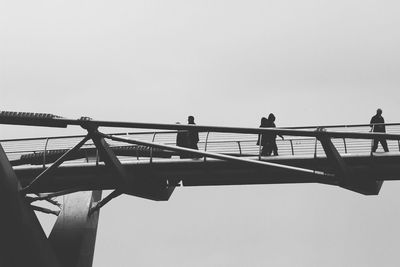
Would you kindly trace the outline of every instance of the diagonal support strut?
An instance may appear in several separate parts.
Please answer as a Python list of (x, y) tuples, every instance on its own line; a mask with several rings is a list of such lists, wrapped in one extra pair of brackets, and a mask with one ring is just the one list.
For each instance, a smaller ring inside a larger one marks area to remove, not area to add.
[[(383, 181), (376, 181), (374, 172), (372, 170), (370, 175), (363, 177), (358, 176), (348, 167), (338, 151), (332, 142), (331, 138), (326, 136), (320, 136), (318, 138), (324, 150), (328, 160), (332, 165), (335, 171), (336, 175), (338, 179), (338, 185), (343, 188), (363, 194), (368, 195), (374, 195), (378, 194), (382, 185)], [(325, 130), (320, 127), (317, 131), (323, 132)]]
[(140, 181), (136, 178), (133, 179), (129, 177), (121, 163), (104, 138), (104, 134), (100, 133), (95, 127), (88, 127), (89, 134), (99, 152), (101, 160), (111, 169), (117, 174), (116, 178), (118, 179), (118, 188), (115, 190), (102, 200), (96, 203), (88, 214), (92, 214), (98, 210), (114, 198), (119, 196), (124, 193), (153, 200), (168, 200), (172, 193), (175, 187), (155, 183)]
[(89, 135), (88, 135), (83, 139), (76, 145), (65, 153), (56, 161), (49, 167), (46, 169), (41, 173), (28, 185), (21, 190), (21, 193), (25, 194), (31, 192), (47, 177), (49, 177), (48, 175), (60, 166), (64, 161), (68, 159), (68, 156), (75, 152), (79, 149), (90, 139)]

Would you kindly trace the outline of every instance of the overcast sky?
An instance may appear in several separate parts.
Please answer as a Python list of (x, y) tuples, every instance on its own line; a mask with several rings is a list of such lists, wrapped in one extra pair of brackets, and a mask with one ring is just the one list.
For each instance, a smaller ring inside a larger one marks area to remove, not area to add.
[[(367, 123), (379, 106), (387, 122), (399, 122), (400, 48), (400, 3), (396, 1), (345, 0), (327, 1), (318, 0), (288, 1), (177, 1), (75, 1), (4, 1), (0, 2), (0, 110), (48, 112), (74, 119), (83, 115), (108, 120), (173, 123), (177, 121), (185, 122), (187, 115), (195, 115), (197, 124), (257, 127), (261, 116), (274, 112), (279, 126)], [(337, 188), (320, 185), (275, 185), (197, 188), (178, 188), (168, 203), (153, 202), (132, 197), (120, 197), (104, 207), (101, 212), (94, 267), (126, 266), (399, 266), (398, 250), (400, 243), (399, 184), (386, 182), (379, 196), (367, 197)], [(1, 126), (1, 138), (24, 136), (83, 133), (79, 128), (59, 131)]]

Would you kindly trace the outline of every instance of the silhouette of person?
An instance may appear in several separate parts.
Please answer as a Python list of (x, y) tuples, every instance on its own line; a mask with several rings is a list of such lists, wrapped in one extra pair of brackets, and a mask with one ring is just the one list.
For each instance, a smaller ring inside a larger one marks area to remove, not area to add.
[[(189, 130), (187, 133), (187, 147), (189, 148), (198, 150), (198, 145), (197, 145), (199, 140), (199, 136), (197, 131), (195, 130)], [(193, 116), (188, 116), (188, 124), (190, 124), (195, 125), (194, 118)]]
[[(187, 131), (182, 130), (178, 130), (176, 138), (176, 145), (182, 147), (187, 147)], [(176, 124), (180, 124), (178, 121)]]
[[(260, 134), (258, 135), (258, 139), (256, 145), (261, 146), (261, 155), (263, 156), (267, 156), (268, 154), (268, 139), (267, 135), (269, 134), (263, 133), (265, 134)], [(267, 118), (263, 117), (261, 119), (260, 126), (259, 126), (260, 128), (267, 127), (268, 123), (268, 122)]]
[[(275, 133), (268, 133), (266, 137), (267, 139), (267, 152), (266, 150), (267, 155), (271, 155), (272, 151), (274, 155), (274, 156), (278, 156), (278, 148), (276, 142), (276, 138), (277, 134)], [(270, 113), (267, 120), (267, 126), (265, 127), (272, 128), (276, 128), (275, 121), (276, 118), (275, 117), (273, 113)], [(283, 136), (279, 134), (279, 135), (284, 141), (284, 137)]]
[[(385, 123), (384, 119), (382, 116), (382, 110), (379, 108), (378, 108), (375, 115), (371, 118), (370, 123), (372, 128), (372, 132), (385, 133), (386, 131), (385, 125), (378, 125)], [(385, 139), (381, 138), (376, 138), (378, 139), (374, 139), (372, 148), (372, 152), (375, 152), (378, 146), (379, 141), (380, 142), (385, 152), (387, 152), (389, 151), (387, 143)]]
[[(177, 146), (193, 149), (198, 150), (198, 146), (199, 136), (197, 131), (192, 129), (190, 130), (182, 130), (178, 131), (176, 141)], [(198, 156), (187, 152), (182, 152), (180, 156), (180, 158), (198, 158)], [(188, 119), (188, 124), (192, 124), (195, 125), (194, 118), (193, 116), (189, 116)]]

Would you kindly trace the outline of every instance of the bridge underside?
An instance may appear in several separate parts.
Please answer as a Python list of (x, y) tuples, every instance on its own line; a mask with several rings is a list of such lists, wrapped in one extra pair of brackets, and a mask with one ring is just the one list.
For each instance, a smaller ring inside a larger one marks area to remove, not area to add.
[[(158, 160), (152, 163), (146, 162), (139, 162), (123, 163), (127, 174), (128, 180), (133, 182), (127, 186), (146, 188), (150, 190), (158, 188), (173, 187), (179, 184), (186, 186), (205, 186), (228, 185), (263, 184), (306, 183), (319, 183), (339, 186), (365, 194), (375, 194), (379, 193), (380, 186), (375, 187), (375, 184), (387, 180), (400, 180), (400, 153), (390, 153), (380, 154), (371, 155), (345, 155), (343, 160), (349, 170), (347, 176), (323, 177), (309, 173), (301, 173), (285, 169), (263, 166), (256, 166), (212, 159), (193, 159), (179, 160), (175, 159), (165, 160)], [(85, 164), (60, 166), (51, 178), (36, 188), (35, 193), (54, 192), (69, 190), (99, 190), (116, 189), (118, 185), (118, 180), (115, 173), (104, 165), (87, 163)], [(289, 166), (300, 167), (328, 173), (335, 173), (335, 167), (327, 157), (265, 157), (261, 160), (283, 164)], [(31, 166), (14, 168), (22, 186), (26, 186), (42, 171), (42, 167)], [(373, 189), (368, 186), (364, 191), (363, 186), (370, 183), (374, 184)], [(128, 195), (132, 188), (127, 188)]]

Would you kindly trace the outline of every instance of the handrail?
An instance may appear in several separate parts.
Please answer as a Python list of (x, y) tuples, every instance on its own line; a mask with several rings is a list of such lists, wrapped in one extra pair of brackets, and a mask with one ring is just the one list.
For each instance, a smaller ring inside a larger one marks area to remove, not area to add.
[[(319, 127), (326, 128), (343, 128), (366, 127), (370, 127), (374, 125), (399, 126), (400, 123), (369, 124), (338, 125), (312, 126), (290, 127), (265, 128), (243, 127), (230, 127), (212, 126), (190, 125), (167, 124), (151, 123), (124, 122), (104, 121), (94, 121), (94, 120), (89, 123), (106, 127), (132, 128), (170, 130), (165, 132), (173, 133), (173, 130), (182, 130), (195, 129), (199, 132), (208, 132), (206, 131), (215, 132), (238, 133), (243, 133), (254, 134), (271, 132), (280, 133), (284, 135), (301, 136), (314, 136), (313, 131), (304, 131), (304, 129), (309, 129), (311, 130)], [(85, 121), (62, 119), (54, 119), (55, 122), (64, 123), (71, 125), (80, 125), (90, 122)], [(365, 138), (374, 139), (373, 135), (357, 135), (357, 133), (345, 133), (352, 135), (351, 138)], [(328, 132), (324, 134), (328, 134), (334, 137), (341, 137), (340, 135), (345, 134), (340, 132)], [(391, 139), (396, 139), (397, 141), (398, 136), (394, 136), (388, 133), (384, 138)], [(0, 142), (5, 141), (14, 141), (23, 140), (23, 139), (9, 139), (7, 140), (0, 140)], [(26, 140), (38, 140), (44, 138), (23, 138)], [(47, 137), (50, 138), (69, 138), (72, 136), (65, 136), (63, 137)], [(137, 132), (134, 134), (141, 134), (145, 132)], [(76, 137), (81, 137), (85, 135), (73, 136)], [(118, 133), (118, 135), (122, 135), (126, 133)]]
[[(50, 139), (48, 140), (57, 139), (61, 139), (82, 138), (86, 135), (71, 135), (69, 136), (48, 136), (44, 137), (24, 138), (4, 139), (0, 140), (0, 142), (5, 142), (26, 141), (30, 141), (43, 140)], [(291, 127), (278, 127), (274, 129), (311, 129), (319, 127), (328, 128), (341, 128), (364, 127), (370, 127), (371, 124), (358, 124), (356, 125), (337, 125), (317, 126), (313, 126)], [(145, 135), (157, 133), (158, 134), (173, 134), (178, 132), (178, 130), (172, 130), (168, 131), (154, 131), (132, 132), (126, 132), (114, 133), (111, 135)], [(398, 126), (400, 126), (400, 123), (387, 123), (383, 124), (372, 124), (374, 125)], [(267, 127), (262, 129), (268, 129)], [(225, 132), (226, 134), (230, 132)], [(251, 134), (250, 132), (246, 134)], [(247, 128), (250, 129), (252, 128)], [(208, 131), (211, 132), (213, 131)]]
[[(49, 114), (51, 116), (25, 116), (20, 112), (2, 111), (2, 113), (7, 112), (0, 117), (0, 124), (19, 125), (53, 127), (60, 127), (65, 128), (70, 125), (73, 126), (78, 126), (85, 127), (89, 125), (112, 128), (114, 127), (119, 128), (129, 128), (152, 129), (177, 130), (197, 129), (197, 131), (208, 131), (207, 128), (211, 131), (226, 131), (222, 128), (228, 128), (231, 130), (239, 128), (237, 127), (226, 127), (204, 126), (186, 125), (155, 123), (132, 122), (120, 121), (91, 120), (81, 119), (70, 119)], [(344, 124), (345, 125), (334, 125), (312, 126), (291, 127), (291, 129), (300, 129), (321, 127), (326, 128), (331, 128), (338, 127), (342, 128), (347, 127), (357, 127), (366, 126), (372, 124), (352, 124), (348, 125)], [(400, 125), (399, 123), (387, 123), (384, 125)], [(39, 115), (33, 113), (31, 115)]]
[(277, 127), (277, 129), (281, 129), (279, 128), (286, 129), (304, 129), (323, 128), (350, 128), (369, 127), (373, 127), (370, 125), (376, 125), (395, 126), (400, 126), (400, 123), (375, 123), (371, 124), (370, 123), (366, 124), (351, 124), (345, 125), (347, 124), (337, 125), (320, 125), (308, 126), (304, 126), (284, 127)]
[[(261, 158), (261, 145), (256, 146), (257, 134), (240, 134), (216, 132), (204, 132), (199, 135), (201, 140), (199, 143), (201, 149), (203, 146), (205, 151), (246, 156), (252, 155)], [(14, 160), (18, 160), (23, 155), (34, 153), (41, 153), (36, 156), (36, 161), (45, 166), (47, 161), (49, 161), (49, 153), (53, 151), (66, 148), (71, 147), (77, 136), (70, 136), (70, 140), (65, 136), (50, 138), (51, 137), (36, 138), (12, 139), (1, 141), (4, 148), (8, 156)], [(287, 138), (284, 140), (277, 140), (278, 147), (281, 155), (290, 155), (294, 156), (301, 155), (313, 155), (316, 157), (324, 154), (323, 148), (319, 146), (315, 137), (302, 137)], [(340, 154), (353, 153), (363, 153), (370, 152), (374, 139), (356, 139), (344, 137), (331, 137)], [(149, 132), (122, 133), (124, 135), (129, 136), (134, 133), (136, 139), (146, 141), (152, 140), (153, 143), (157, 139), (159, 143), (176, 145), (175, 131), (153, 131)], [(400, 151), (400, 140), (392, 141), (388, 139), (388, 143), (390, 151)], [(150, 148), (150, 162), (153, 162), (156, 157), (154, 150)], [(400, 133), (400, 127), (387, 128), (388, 132), (393, 132)], [(361, 133), (373, 130), (368, 127), (363, 129), (356, 129)], [(118, 142), (111, 141), (110, 146), (119, 146)], [(136, 153), (133, 157), (139, 160), (139, 151), (136, 149)], [(91, 142), (84, 147), (91, 148), (95, 146)], [(98, 165), (99, 157), (98, 152), (96, 150), (96, 162)], [(132, 160), (132, 155), (127, 158), (127, 160)], [(149, 157), (148, 153), (145, 157)], [(206, 156), (204, 160), (208, 160)]]

